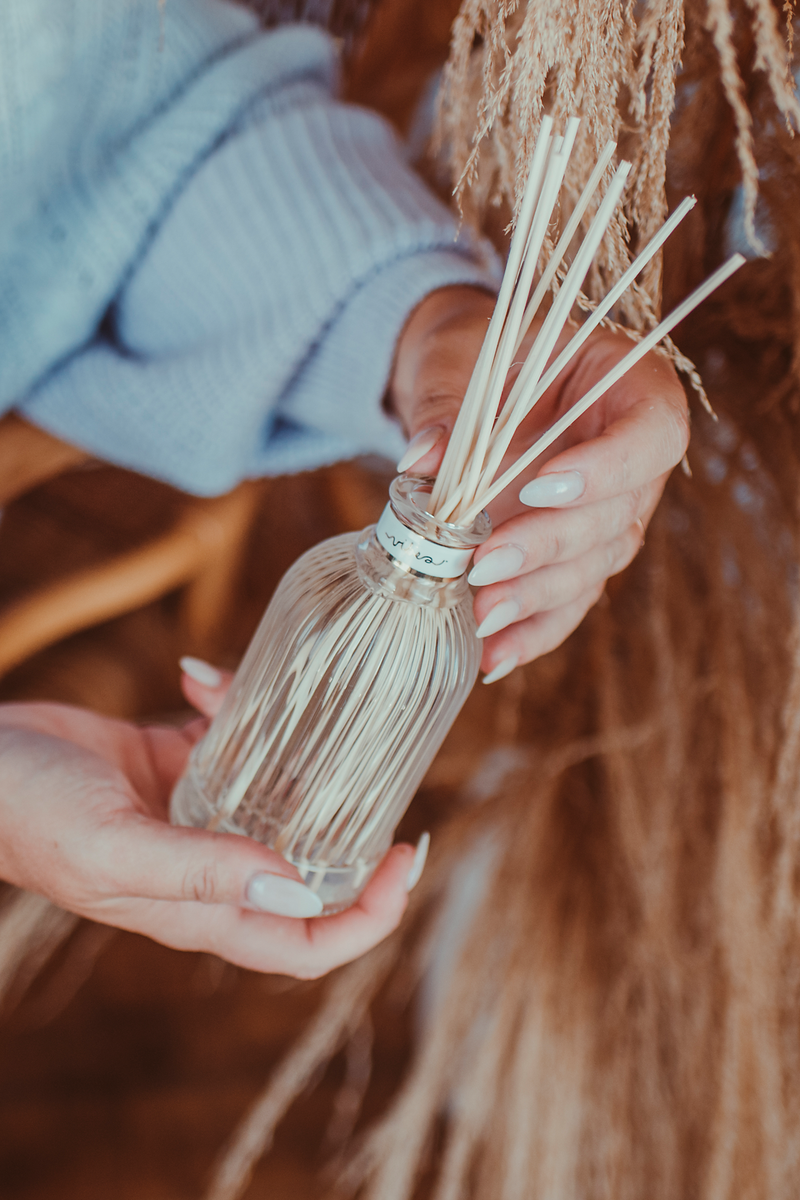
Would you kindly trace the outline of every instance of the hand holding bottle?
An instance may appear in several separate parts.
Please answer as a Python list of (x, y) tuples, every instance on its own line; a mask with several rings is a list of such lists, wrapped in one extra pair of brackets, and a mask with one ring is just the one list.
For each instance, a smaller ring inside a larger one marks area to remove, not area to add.
[[(364, 953), (396, 927), (405, 909), (415, 858), (413, 846), (395, 845), (354, 907), (337, 916), (305, 920), (319, 912), (319, 901), (300, 881), (294, 869), (281, 856), (249, 838), (169, 826), (166, 810), (171, 789), (184, 766), (189, 750), (206, 726), (198, 720), (184, 728), (139, 727), (62, 704), (4, 704), (0, 713), (0, 878), (45, 896), (66, 909), (95, 920), (146, 935), (174, 948), (207, 951), (248, 969), (314, 978)], [(221, 678), (217, 688), (195, 688), (191, 698), (211, 716), (228, 684)]]
[[(474, 610), (484, 644), (482, 664), (488, 682), (558, 646), (572, 631), (603, 592), (607, 579), (627, 566), (637, 553), (671, 470), (681, 459), (688, 445), (689, 425), (686, 397), (670, 362), (651, 352), (570, 428), (524, 476), (489, 506), (495, 532), (477, 551), (469, 582), (479, 588)], [(432, 292), (412, 313), (399, 340), (389, 395), (390, 405), (411, 440), (398, 468), (432, 476), (437, 472), (495, 304), (492, 296), (467, 286)], [(632, 348), (626, 336), (599, 330), (588, 341), (524, 422), (503, 464), (511, 462)], [(533, 335), (531, 331), (519, 354), (522, 360)]]

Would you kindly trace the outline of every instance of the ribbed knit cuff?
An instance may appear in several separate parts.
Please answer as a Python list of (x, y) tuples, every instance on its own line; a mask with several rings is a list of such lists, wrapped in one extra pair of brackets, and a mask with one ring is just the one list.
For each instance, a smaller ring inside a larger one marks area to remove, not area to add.
[(384, 413), (381, 401), (388, 387), (397, 340), (411, 312), (431, 292), (448, 286), (467, 285), (494, 291), (498, 285), (498, 267), (492, 258), (483, 264), (453, 250), (409, 255), (378, 272), (357, 290), (280, 402), (274, 436), (258, 452), (253, 468), (255, 473), (276, 474), (300, 470), (367, 453), (377, 453), (396, 460), (402, 452), (405, 441), (398, 425)]
[(201, 356), (144, 364), (101, 344), (91, 347), (43, 384), (21, 409), (29, 420), (107, 461), (147, 474), (195, 494), (212, 495), (228, 490), (244, 477), (297, 472), (369, 452), (397, 459), (404, 445), (399, 427), (382, 412), (381, 401), (388, 383), (396, 341), (411, 310), (431, 291), (454, 284), (493, 288), (496, 273), (455, 252), (437, 251), (407, 256), (378, 272), (355, 292), (273, 411), (264, 410), (260, 428), (255, 428), (248, 453), (242, 453), (240, 436), (223, 439), (219, 430), (197, 423), (196, 410), (217, 411), (230, 422), (246, 419), (235, 404), (237, 386), (252, 392), (253, 383), (234, 359), (231, 372), (210, 371)]

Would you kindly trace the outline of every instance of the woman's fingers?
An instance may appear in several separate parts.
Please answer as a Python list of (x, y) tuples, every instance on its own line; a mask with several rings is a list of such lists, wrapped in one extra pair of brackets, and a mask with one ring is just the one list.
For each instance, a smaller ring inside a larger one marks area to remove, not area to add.
[[(622, 398), (613, 396), (604, 408), (586, 414), (583, 425), (576, 423), (573, 435), (587, 438), (557, 454), (546, 462), (535, 478), (521, 489), (519, 499), (529, 507), (544, 508), (590, 504), (637, 490), (667, 475), (685, 454), (689, 439), (689, 421), (685, 396), (677, 380), (667, 379), (659, 389), (647, 391), (617, 414)], [(636, 381), (626, 381), (624, 392)]]
[(518, 665), (532, 661), (558, 647), (578, 626), (588, 611), (599, 599), (604, 589), (604, 583), (594, 587), (568, 605), (550, 611), (538, 613), (527, 619), (511, 625), (501, 632), (485, 641), (481, 667), (485, 674), (484, 683), (490, 683), (505, 676)]
[[(602, 592), (606, 580), (629, 564), (637, 552), (669, 473), (685, 453), (689, 431), (685, 396), (670, 365), (650, 356), (568, 432), (572, 446), (559, 450), (521, 490), (518, 498), (534, 511), (521, 514), (507, 494), (499, 498), (500, 512), (507, 517), (478, 551), (469, 581), (480, 589), (474, 606), (485, 644), (482, 665), (490, 680), (501, 677), (515, 664), (529, 661), (557, 646), (573, 630)], [(600, 343), (582, 362), (557, 401), (565, 411), (624, 349), (617, 341)]]
[[(166, 802), (176, 759), (189, 748), (178, 732), (163, 729), (145, 730), (66, 709), (62, 721), (95, 730), (97, 742), (111, 753), (111, 760), (64, 739), (31, 728), (32, 713), (27, 725), (0, 729), (3, 788), (0, 809), (4, 837), (0, 845), (0, 874), (9, 881), (41, 893), (67, 909), (103, 919), (100, 912), (120, 899), (138, 897), (169, 902), (200, 902), (207, 906), (234, 905), (301, 917), (320, 913), (321, 903), (301, 882), (295, 869), (280, 855), (250, 838), (168, 825), (161, 804)], [(46, 723), (51, 714), (44, 711), (40, 723)]]
[(660, 480), (615, 498), (564, 510), (554, 508), (521, 514), (504, 522), (476, 552), (473, 567), (468, 577), (471, 585), (479, 588), (529, 573), (549, 564), (570, 561), (599, 545), (619, 537), (639, 521), (646, 527), (661, 495)]
[(570, 605), (623, 569), (632, 561), (641, 546), (642, 532), (638, 523), (631, 526), (621, 535), (593, 547), (583, 554), (566, 562), (549, 565), (512, 579), (482, 588), (476, 598), (474, 606), (479, 638), (488, 638), (515, 622), (525, 621), (528, 617)]
[(184, 695), (191, 704), (207, 717), (211, 718), (219, 711), (233, 677), (232, 672), (223, 671), (200, 659), (184, 655), (180, 662), (182, 672), (181, 687)]
[(167, 728), (142, 728), (59, 705), (8, 705), (0, 715), (0, 825), (0, 875), (13, 884), (41, 894), (71, 912), (150, 936), (175, 948), (206, 950), (255, 969), (316, 976), (367, 950), (397, 925), (422, 862), (410, 846), (394, 847), (355, 907), (332, 919), (320, 917), (322, 903), (283, 857), (250, 838), (166, 824), (165, 805), (174, 777), (190, 746), (183, 732)]
[(415, 848), (406, 844), (397, 844), (387, 854), (375, 875), (354, 906), (338, 915), (307, 923), (306, 927), (311, 949), (308, 965), (310, 973), (321, 974), (342, 962), (349, 961), (364, 953), (394, 929), (399, 924), (408, 902), (408, 892), (414, 881), (411, 876), (415, 860)]
[(99, 920), (142, 933), (174, 948), (212, 952), (239, 966), (258, 971), (292, 975), (301, 978), (315, 978), (369, 950), (398, 925), (407, 904), (409, 874), (414, 862), (414, 848), (403, 843), (391, 849), (356, 905), (336, 916), (305, 920), (263, 914), (231, 904), (208, 905), (191, 901), (179, 902), (118, 898), (91, 915)]
[(123, 810), (116, 818), (110, 818), (96, 832), (91, 852), (94, 866), (91, 891), (75, 897), (75, 903), (114, 903), (116, 897), (135, 897), (176, 902), (197, 902), (207, 905), (234, 905), (294, 917), (317, 916), (322, 909), (318, 898), (303, 885), (295, 868), (277, 853), (250, 838), (168, 825), (140, 813)]
[(395, 466), (399, 474), (410, 470), (415, 474), (428, 475), (436, 474), (442, 461), (451, 429), (442, 423), (425, 427), (417, 432), (409, 441), (405, 451)]

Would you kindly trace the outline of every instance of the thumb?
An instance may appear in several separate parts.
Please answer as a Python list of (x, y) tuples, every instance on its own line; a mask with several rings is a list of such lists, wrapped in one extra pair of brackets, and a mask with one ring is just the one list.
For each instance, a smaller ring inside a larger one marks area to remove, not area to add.
[(124, 826), (106, 830), (107, 844), (98, 856), (106, 862), (104, 890), (108, 899), (117, 899), (122, 896), (240, 906), (292, 917), (318, 916), (323, 906), (318, 897), (302, 883), (296, 869), (280, 855), (251, 838), (169, 825), (137, 812), (124, 817)]
[(398, 461), (396, 468), (399, 474), (412, 469), (416, 475), (435, 475), (441, 465), (457, 411), (457, 406), (452, 421), (449, 425), (443, 422), (427, 426), (413, 433), (404, 453)]
[(399, 340), (389, 395), (389, 407), (400, 420), (409, 438), (409, 447), (398, 463), (398, 470), (414, 469), (414, 474), (433, 474), (438, 470), (482, 344), (494, 304), (492, 297), (472, 287), (451, 287), (432, 293), (418, 306), (407, 323)]

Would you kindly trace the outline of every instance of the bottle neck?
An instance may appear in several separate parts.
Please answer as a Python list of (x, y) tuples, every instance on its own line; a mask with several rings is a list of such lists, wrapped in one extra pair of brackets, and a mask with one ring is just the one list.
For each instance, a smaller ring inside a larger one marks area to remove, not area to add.
[(433, 540), (413, 528), (409, 522), (397, 514), (391, 503), (388, 502), (376, 526), (375, 536), (389, 556), (399, 564), (422, 575), (439, 579), (455, 579), (463, 575), (467, 570), (476, 545), (447, 546)]
[(429, 605), (440, 608), (452, 608), (470, 596), (465, 572), (455, 578), (442, 578), (424, 574), (400, 561), (387, 551), (379, 539), (377, 526), (370, 526), (356, 546), (356, 562), (358, 571), (363, 583), (376, 593), (390, 599), (421, 605)]
[(389, 598), (439, 607), (453, 607), (469, 596), (466, 575), (474, 550), (491, 533), (491, 523), (484, 513), (469, 529), (439, 521), (427, 511), (433, 481), (425, 478), (402, 476), (391, 483), (388, 503), (377, 525), (367, 530), (356, 551), (357, 565), (363, 582), (375, 591)]

